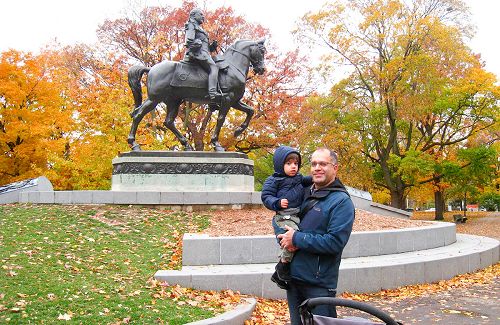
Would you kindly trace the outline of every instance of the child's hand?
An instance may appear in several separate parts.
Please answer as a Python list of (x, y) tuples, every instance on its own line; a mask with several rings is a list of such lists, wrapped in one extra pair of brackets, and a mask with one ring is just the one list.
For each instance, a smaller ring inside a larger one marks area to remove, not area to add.
[(288, 208), (288, 200), (286, 199), (281, 199), (280, 202), (281, 207), (285, 209)]

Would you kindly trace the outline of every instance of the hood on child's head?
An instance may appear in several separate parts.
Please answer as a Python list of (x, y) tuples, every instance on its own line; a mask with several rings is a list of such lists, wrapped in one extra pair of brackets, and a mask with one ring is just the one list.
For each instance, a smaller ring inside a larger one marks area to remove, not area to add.
[(276, 150), (274, 154), (273, 159), (274, 169), (275, 173), (282, 175), (285, 175), (284, 169), (284, 165), (286, 160), (286, 158), (289, 154), (294, 153), (298, 155), (299, 156), (298, 169), (300, 169), (301, 163), (301, 156), (299, 152), (295, 149), (291, 147), (287, 146), (279, 146)]

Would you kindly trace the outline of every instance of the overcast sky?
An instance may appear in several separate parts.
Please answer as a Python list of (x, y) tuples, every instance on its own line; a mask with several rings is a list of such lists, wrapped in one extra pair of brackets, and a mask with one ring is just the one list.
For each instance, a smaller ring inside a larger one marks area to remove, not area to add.
[[(125, 7), (132, 3), (145, 3), (149, 5), (160, 5), (169, 4), (177, 7), (182, 1), (178, 0), (29, 0), (3, 0), (1, 6), (0, 28), (1, 32), (0, 43), (0, 51), (4, 51), (10, 48), (26, 51), (36, 51), (46, 44), (56, 39), (63, 44), (73, 44), (77, 42), (92, 43), (96, 41), (95, 32), (99, 24), (107, 18), (116, 18), (121, 16)], [(294, 26), (295, 21), (305, 13), (319, 9), (326, 0), (206, 0), (206, 7), (213, 8), (223, 5), (232, 6), (236, 13), (244, 15), (248, 21), (259, 23), (265, 27), (269, 28), (275, 42), (285, 50), (293, 47), (290, 31)], [(471, 7), (473, 23), (477, 26), (477, 34), (470, 44), (475, 53), (481, 53), (483, 59), (486, 63), (487, 70), (495, 73), (500, 80), (500, 48), (498, 35), (499, 29), (500, 0), (466, 0), (467, 4)]]

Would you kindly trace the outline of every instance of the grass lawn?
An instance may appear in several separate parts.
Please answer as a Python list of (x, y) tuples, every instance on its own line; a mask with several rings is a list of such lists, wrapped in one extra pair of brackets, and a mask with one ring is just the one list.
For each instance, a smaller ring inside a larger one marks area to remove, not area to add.
[(221, 311), (219, 306), (201, 301), (183, 301), (187, 296), (178, 292), (179, 288), (162, 286), (151, 278), (157, 270), (167, 268), (180, 268), (180, 240), (184, 232), (196, 231), (209, 225), (207, 216), (132, 207), (25, 205), (5, 205), (0, 207), (0, 323), (51, 323), (66, 320), (76, 323), (92, 324), (97, 323), (158, 323), (181, 324), (210, 317)]

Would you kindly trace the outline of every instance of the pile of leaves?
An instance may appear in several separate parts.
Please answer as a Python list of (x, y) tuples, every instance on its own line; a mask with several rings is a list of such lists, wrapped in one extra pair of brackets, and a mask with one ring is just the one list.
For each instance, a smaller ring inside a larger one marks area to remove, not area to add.
[(342, 294), (343, 299), (344, 298), (360, 301), (372, 301), (377, 299), (381, 299), (393, 301), (397, 301), (415, 297), (419, 297), (445, 291), (468, 287), (475, 284), (490, 284), (496, 278), (500, 277), (500, 263), (498, 263), (475, 273), (468, 273), (456, 276), (449, 280), (443, 280), (438, 282), (427, 284), (422, 284), (405, 286), (394, 289), (390, 289), (382, 290), (376, 293), (362, 294), (352, 294), (347, 292)]

